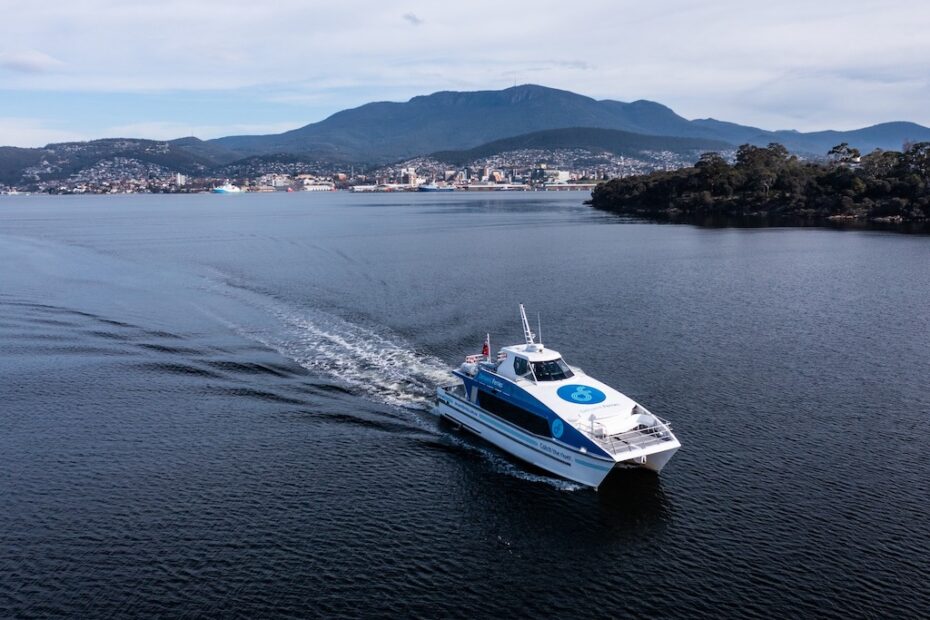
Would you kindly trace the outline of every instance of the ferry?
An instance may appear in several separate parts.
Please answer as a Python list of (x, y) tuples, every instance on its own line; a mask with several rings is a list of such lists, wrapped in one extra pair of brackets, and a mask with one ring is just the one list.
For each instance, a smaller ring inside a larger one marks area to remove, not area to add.
[(220, 186), (213, 187), (211, 191), (216, 194), (234, 194), (241, 193), (243, 189), (228, 182)]
[(311, 183), (305, 183), (302, 188), (303, 191), (315, 192), (324, 191), (336, 191), (335, 185), (334, 183), (318, 182)]
[(450, 192), (455, 191), (453, 186), (438, 185), (434, 183), (427, 184), (421, 185), (417, 188), (419, 192)]
[(467, 356), (463, 364), (451, 373), (459, 379), (455, 383), (438, 387), (436, 413), (516, 457), (560, 477), (597, 489), (612, 470), (621, 467), (638, 467), (660, 472), (680, 447), (670, 424), (625, 395), (566, 363), (558, 352), (544, 346), (530, 329), (524, 306), (519, 306), (525, 343), (504, 347), (492, 358), (488, 335), (481, 354)]

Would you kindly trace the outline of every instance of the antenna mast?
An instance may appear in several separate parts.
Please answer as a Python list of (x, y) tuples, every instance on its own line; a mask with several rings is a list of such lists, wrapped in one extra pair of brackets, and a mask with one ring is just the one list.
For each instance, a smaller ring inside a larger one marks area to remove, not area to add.
[(526, 314), (525, 309), (522, 303), (519, 306), (522, 322), (524, 332), (525, 342), (528, 345), (535, 344), (534, 340), (535, 334), (531, 331)]

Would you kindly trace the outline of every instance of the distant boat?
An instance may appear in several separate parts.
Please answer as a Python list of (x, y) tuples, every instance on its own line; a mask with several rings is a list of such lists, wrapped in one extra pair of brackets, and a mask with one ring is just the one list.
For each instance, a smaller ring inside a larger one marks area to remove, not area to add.
[(423, 192), (450, 192), (454, 191), (454, 187), (448, 186), (440, 186), (434, 183), (426, 184), (418, 186), (418, 191)]
[(303, 191), (335, 191), (335, 186), (333, 183), (319, 182), (315, 182), (311, 183), (306, 183), (302, 186)]
[(231, 194), (242, 193), (243, 189), (228, 182), (220, 186), (212, 188), (212, 193), (219, 194)]

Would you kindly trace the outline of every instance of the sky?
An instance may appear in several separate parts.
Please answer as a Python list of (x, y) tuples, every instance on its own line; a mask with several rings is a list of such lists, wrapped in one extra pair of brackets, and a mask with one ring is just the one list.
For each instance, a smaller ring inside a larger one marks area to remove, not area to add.
[(399, 101), (441, 90), (485, 90), (531, 83), (569, 90), (599, 99), (659, 101), (687, 118), (714, 118), (771, 129), (851, 129), (885, 121), (908, 120), (930, 126), (930, 8), (928, 0), (785, 0), (761, 2), (754, 0), (603, 0), (517, 2), (473, 0), (467, 2), (255, 0), (0, 0), (0, 144), (23, 146), (115, 136), (166, 139), (190, 135), (206, 139), (230, 134), (275, 133), (324, 119), (332, 113), (372, 101)]

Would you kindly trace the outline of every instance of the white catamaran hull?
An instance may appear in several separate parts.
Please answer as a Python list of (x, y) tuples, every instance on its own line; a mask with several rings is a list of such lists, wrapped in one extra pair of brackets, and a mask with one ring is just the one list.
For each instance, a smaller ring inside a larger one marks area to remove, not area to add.
[(596, 489), (603, 481), (614, 467), (632, 465), (658, 471), (665, 465), (677, 449), (678, 444), (662, 449), (647, 450), (643, 453), (631, 454), (627, 459), (617, 460), (604, 456), (590, 455), (556, 441), (546, 439), (529, 433), (492, 415), (446, 389), (440, 387), (437, 391), (439, 402), (435, 411), (440, 415), (451, 420), (503, 450), (531, 464), (561, 477)]

